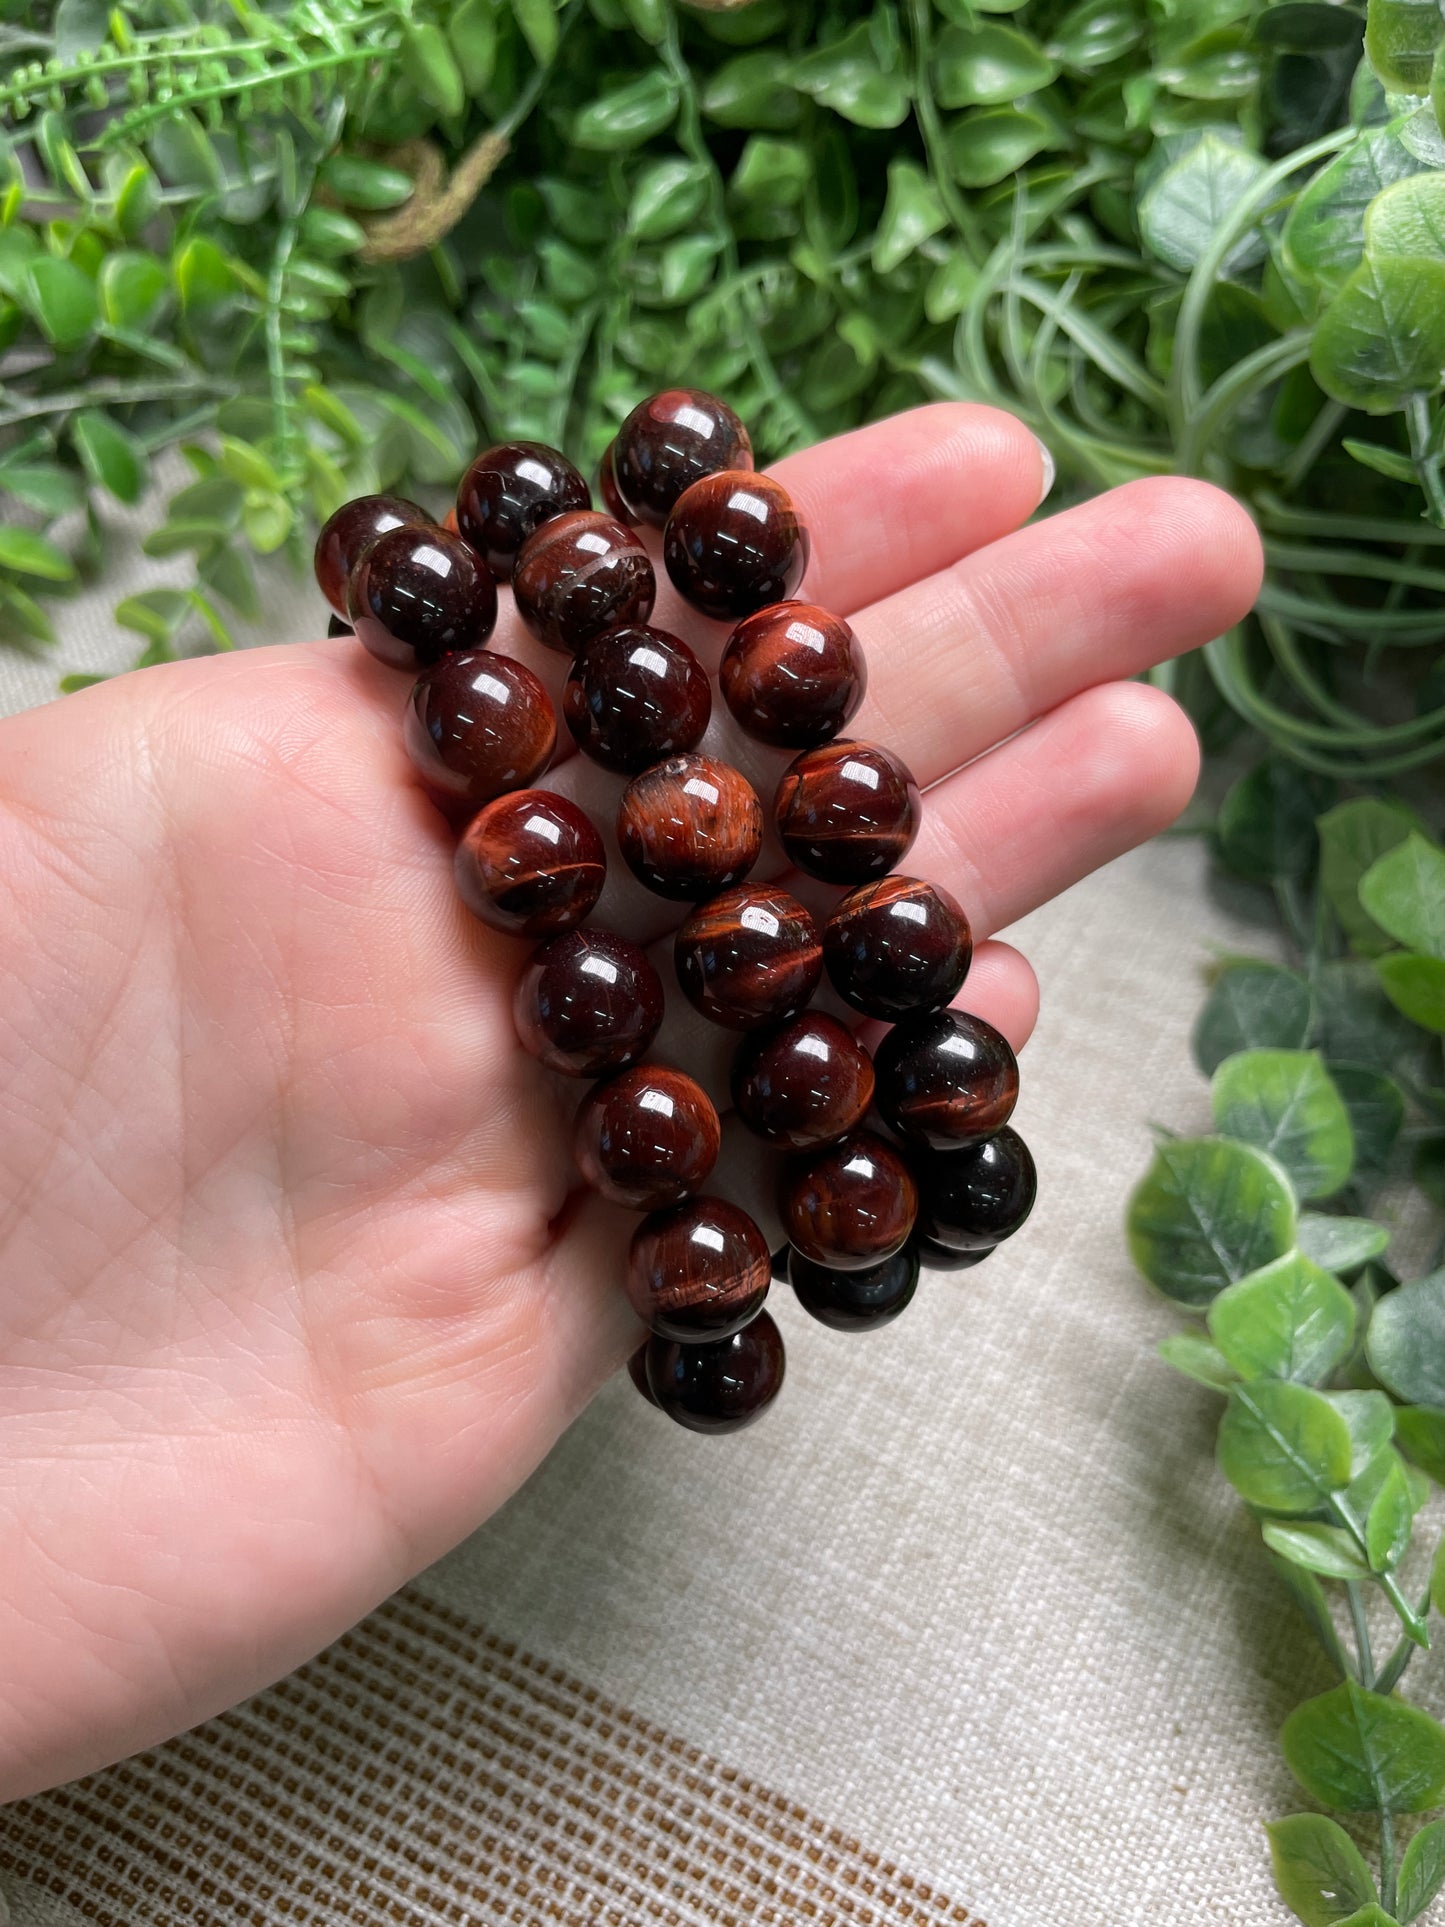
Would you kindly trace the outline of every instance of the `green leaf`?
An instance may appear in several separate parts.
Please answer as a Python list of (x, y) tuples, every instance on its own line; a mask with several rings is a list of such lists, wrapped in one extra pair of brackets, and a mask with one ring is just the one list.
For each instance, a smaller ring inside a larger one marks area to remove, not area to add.
[(1170, 266), (1187, 273), (1198, 263), (1222, 225), (1265, 170), (1264, 160), (1214, 133), (1209, 133), (1157, 176), (1140, 201), (1138, 215), (1141, 238), (1152, 253)]
[(1445, 1033), (1445, 962), (1435, 957), (1398, 952), (1377, 960), (1375, 967), (1385, 992), (1398, 1010), (1412, 1022), (1430, 1031)]
[(1341, 445), (1351, 458), (1365, 467), (1390, 479), (1413, 485), (1418, 482), (1420, 471), (1414, 460), (1400, 452), (1377, 443), (1344, 437)]
[(1405, 1404), (1445, 1409), (1445, 1268), (1403, 1285), (1380, 1300), (1372, 1313), (1365, 1354), (1375, 1376)]
[(1286, 1176), (1274, 1160), (1244, 1145), (1216, 1138), (1169, 1140), (1158, 1147), (1149, 1171), (1132, 1196), (1128, 1212), (1128, 1239), (1133, 1260), (1146, 1278), (1168, 1296), (1188, 1305), (1205, 1306), (1224, 1288), (1293, 1248), (1297, 1209)]
[(638, 176), (628, 211), (628, 229), (641, 240), (664, 239), (687, 228), (706, 208), (709, 190), (709, 172), (698, 162), (675, 156), (651, 162)]
[(1161, 1342), (1158, 1348), (1160, 1357), (1186, 1376), (1213, 1389), (1226, 1391), (1238, 1381), (1239, 1376), (1216, 1345), (1199, 1333), (1187, 1331), (1173, 1334)]
[(143, 161), (131, 166), (117, 194), (115, 205), (115, 220), (120, 233), (127, 239), (133, 239), (140, 235), (154, 215), (159, 204), (160, 191), (153, 172)]
[(490, 85), (496, 69), (499, 41), (499, 12), (493, 0), (461, 0), (461, 4), (451, 9), (446, 22), (446, 31), (468, 95), (477, 96)]
[(1322, 1647), (1343, 1677), (1355, 1677), (1354, 1662), (1342, 1644), (1333, 1620), (1326, 1594), (1317, 1576), (1266, 1548), (1267, 1556), (1277, 1575), (1294, 1599)]
[(1431, 1602), (1437, 1612), (1445, 1616), (1445, 1539), (1441, 1540), (1432, 1563), (1430, 1587)]
[(192, 551), (204, 551), (227, 540), (231, 532), (227, 523), (213, 518), (176, 518), (165, 521), (142, 540), (142, 551), (157, 560)]
[(1291, 1252), (1226, 1288), (1208, 1310), (1208, 1329), (1225, 1358), (1246, 1380), (1267, 1376), (1310, 1383), (1324, 1379), (1349, 1353), (1354, 1340), (1355, 1308), (1348, 1292), (1333, 1277), (1298, 1251)]
[(1369, 1510), (1366, 1522), (1366, 1539), (1370, 1567), (1377, 1572), (1389, 1572), (1398, 1565), (1409, 1545), (1413, 1521), (1414, 1511), (1409, 1485), (1403, 1466), (1397, 1457), (1391, 1465)]
[(1048, 43), (1048, 52), (1065, 67), (1086, 72), (1111, 64), (1136, 45), (1143, 35), (1143, 23), (1137, 10), (1125, 0), (1081, 0), (1059, 22)]
[(1252, 880), (1269, 882), (1306, 875), (1316, 863), (1318, 794), (1309, 776), (1279, 759), (1269, 759), (1231, 785), (1220, 808), (1217, 827), (1221, 855), (1230, 869)]
[(1363, 1477), (1388, 1446), (1393, 1435), (1394, 1409), (1386, 1395), (1377, 1391), (1352, 1390), (1326, 1394), (1328, 1401), (1344, 1420), (1351, 1444), (1350, 1481), (1352, 1485)]
[(1438, 959), (1445, 959), (1445, 852), (1412, 829), (1403, 842), (1380, 856), (1363, 877), (1359, 886), (1360, 902), (1376, 924), (1403, 946)]
[(466, 88), (460, 66), (446, 35), (435, 22), (411, 20), (403, 28), (400, 69), (420, 96), (447, 119), (460, 115), (466, 104)]
[(774, 54), (762, 51), (731, 58), (713, 73), (703, 92), (701, 105), (707, 117), (723, 127), (755, 130), (786, 131), (798, 125), (802, 113), (798, 95)]
[(1399, 1444), (1402, 1451), (1438, 1483), (1445, 1484), (1445, 1409), (1418, 1405), (1408, 1405), (1396, 1409), (1396, 1425)]
[(155, 642), (167, 641), (183, 618), (188, 605), (184, 591), (160, 589), (144, 592), (122, 600), (115, 609), (115, 619), (119, 626), (140, 634)]
[(1359, 264), (1365, 254), (1366, 216), (1371, 204), (1383, 190), (1419, 172), (1419, 163), (1403, 148), (1393, 127), (1370, 128), (1308, 181), (1295, 200), (1284, 229), (1283, 242), (1292, 268), (1330, 290), (1338, 287)]
[(1313, 973), (1312, 985), (1317, 1006), (1317, 1043), (1332, 1070), (1337, 1065), (1377, 1066), (1416, 1075), (1421, 1043), (1418, 1031), (1397, 1011), (1385, 994), (1373, 964), (1353, 961), (1327, 963)]
[(1239, 1053), (1220, 1064), (1211, 1081), (1211, 1101), (1216, 1128), (1224, 1135), (1255, 1146), (1276, 1158), (1304, 1198), (1328, 1196), (1347, 1180), (1353, 1162), (1353, 1140), (1347, 1111), (1317, 1051), (1252, 1050)]
[(203, 235), (197, 235), (187, 242), (174, 259), (174, 273), (182, 308), (189, 316), (204, 316), (234, 295), (239, 285), (235, 269), (230, 259), (212, 242)]
[(873, 243), (873, 268), (880, 275), (891, 275), (920, 245), (947, 225), (948, 217), (939, 193), (929, 177), (912, 161), (899, 158), (889, 164), (886, 203)]
[(1393, 185), (1380, 194), (1366, 211), (1365, 240), (1370, 253), (1378, 258), (1401, 255), (1445, 259), (1445, 176), (1433, 171), (1421, 171)]
[(940, 106), (948, 109), (1008, 103), (1050, 84), (1058, 72), (1057, 64), (1031, 36), (995, 22), (981, 22), (975, 26), (950, 26), (937, 39), (933, 65), (934, 89)]
[(1313, 1522), (1290, 1524), (1266, 1520), (1262, 1525), (1262, 1535), (1269, 1548), (1280, 1556), (1318, 1575), (1348, 1581), (1369, 1580), (1372, 1569), (1358, 1552), (1352, 1537), (1341, 1528)]
[(1321, 1393), (1287, 1381), (1262, 1380), (1232, 1388), (1218, 1437), (1217, 1456), (1222, 1473), (1248, 1503), (1281, 1513), (1306, 1513), (1316, 1509), (1350, 1481), (1351, 1439), (1345, 1419)]
[(1386, 1227), (1366, 1218), (1310, 1213), (1303, 1213), (1299, 1221), (1297, 1240), (1300, 1252), (1327, 1272), (1341, 1273), (1355, 1270), (1387, 1249), (1391, 1235)]
[(1295, 1709), (1285, 1723), (1280, 1739), (1289, 1767), (1306, 1791), (1321, 1803), (1346, 1811), (1382, 1810), (1398, 1814), (1429, 1809), (1445, 1795), (1445, 1730), (1426, 1714), (1396, 1698), (1377, 1695), (1351, 1680)]
[(145, 488), (147, 476), (145, 457), (140, 444), (106, 414), (98, 410), (84, 410), (71, 419), (70, 430), (85, 467), (94, 482), (107, 490), (120, 502), (132, 504), (139, 500)]
[(676, 81), (661, 69), (652, 69), (633, 81), (622, 84), (597, 97), (574, 119), (571, 136), (576, 147), (599, 152), (622, 152), (641, 145), (668, 127), (676, 116), (679, 99)]
[(1309, 364), (1320, 385), (1333, 399), (1376, 415), (1400, 409), (1411, 395), (1432, 393), (1445, 377), (1445, 263), (1422, 257), (1390, 257), (1378, 262), (1367, 257), (1352, 274), (1317, 323)]
[(1410, 1840), (1400, 1861), (1397, 1879), (1396, 1915), (1403, 1927), (1414, 1921), (1432, 1902), (1445, 1884), (1445, 1820), (1436, 1820), (1423, 1825)]
[(948, 133), (946, 144), (952, 174), (962, 186), (975, 189), (992, 186), (1016, 172), (1055, 139), (1056, 129), (1052, 122), (1036, 110), (1023, 106), (979, 109), (956, 120)]
[(69, 352), (81, 346), (92, 334), (100, 316), (95, 282), (70, 260), (43, 255), (31, 262), (26, 275), (25, 301), (46, 339), (60, 352)]
[(794, 87), (858, 126), (873, 129), (889, 129), (901, 125), (911, 110), (911, 93), (907, 80), (895, 66), (887, 69), (880, 63), (867, 20), (859, 23), (833, 43), (817, 47), (794, 61), (789, 76)]
[(1307, 982), (1298, 973), (1267, 963), (1244, 961), (1227, 965), (1217, 977), (1195, 1024), (1192, 1041), (1194, 1058), (1205, 1075), (1211, 1075), (1225, 1059), (1243, 1050), (1262, 1048), (1298, 1049), (1306, 1045), (1313, 1019), (1313, 999)]
[(155, 256), (134, 250), (118, 250), (107, 255), (100, 268), (97, 284), (101, 314), (111, 327), (142, 333), (153, 325), (171, 294), (171, 279), (164, 264)]
[(73, 580), (76, 572), (74, 563), (68, 555), (42, 535), (20, 528), (0, 525), (0, 568), (7, 568), (21, 575), (60, 582)]
[(535, 60), (541, 65), (547, 65), (556, 54), (559, 45), (560, 31), (555, 0), (513, 0), (513, 12)]
[(1388, 90), (1419, 94), (1429, 88), (1434, 54), (1445, 30), (1445, 21), (1437, 0), (1369, 0), (1365, 46), (1370, 65)]
[(80, 508), (84, 501), (84, 492), (75, 474), (57, 463), (17, 461), (13, 459), (0, 461), (0, 489), (12, 494), (19, 502), (47, 517), (54, 517)]
[(1359, 1908), (1378, 1899), (1375, 1884), (1362, 1855), (1338, 1823), (1322, 1815), (1301, 1814), (1267, 1825), (1276, 1883), (1281, 1897), (1306, 1927), (1334, 1927)]
[(1378, 955), (1390, 947), (1388, 938), (1360, 902), (1360, 882), (1377, 860), (1407, 840), (1418, 821), (1404, 805), (1367, 797), (1339, 805), (1318, 819), (1320, 879), (1326, 896), (1352, 949), (1364, 956)]
[(402, 170), (362, 156), (348, 153), (334, 153), (322, 164), (320, 178), (325, 187), (345, 205), (368, 211), (384, 211), (401, 205), (412, 197), (415, 187), (412, 177)]

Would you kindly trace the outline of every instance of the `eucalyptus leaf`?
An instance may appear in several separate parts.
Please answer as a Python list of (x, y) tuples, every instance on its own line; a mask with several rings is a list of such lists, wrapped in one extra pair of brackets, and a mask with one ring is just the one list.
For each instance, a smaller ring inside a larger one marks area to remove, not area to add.
[(1323, 1395), (1304, 1386), (1284, 1381), (1262, 1380), (1231, 1388), (1218, 1439), (1217, 1457), (1222, 1473), (1248, 1503), (1288, 1515), (1312, 1512), (1350, 1482), (1351, 1434), (1343, 1416)]
[(1351, 1484), (1361, 1479), (1390, 1444), (1394, 1427), (1394, 1408), (1384, 1393), (1371, 1390), (1348, 1390), (1326, 1394), (1328, 1401), (1344, 1421), (1350, 1438), (1351, 1454), (1349, 1480)]
[(1318, 844), (1316, 826), (1319, 804), (1317, 788), (1306, 773), (1272, 757), (1233, 783), (1222, 802), (1216, 827), (1220, 850), (1227, 866), (1251, 880), (1272, 881), (1304, 875), (1315, 862)]
[(1195, 1024), (1192, 1041), (1195, 1061), (1208, 1076), (1227, 1058), (1242, 1050), (1265, 1047), (1299, 1049), (1308, 1041), (1314, 1017), (1313, 998), (1307, 981), (1296, 973), (1275, 965), (1245, 960), (1230, 963), (1220, 971)]
[(1283, 244), (1293, 268), (1330, 289), (1337, 288), (1358, 265), (1365, 255), (1367, 213), (1382, 191), (1420, 171), (1420, 163), (1404, 148), (1392, 126), (1366, 129), (1355, 142), (1325, 166), (1306, 185), (1295, 200), (1284, 229)]
[(1385, 1227), (1367, 1218), (1308, 1213), (1301, 1214), (1297, 1232), (1297, 1242), (1301, 1253), (1327, 1272), (1341, 1273), (1355, 1270), (1383, 1252), (1389, 1244), (1391, 1232)]
[(1372, 69), (1388, 89), (1400, 92), (1422, 93), (1429, 87), (1435, 50), (1445, 32), (1445, 19), (1437, 0), (1369, 0), (1365, 46)]
[(1307, 1793), (1324, 1804), (1346, 1811), (1381, 1809), (1397, 1814), (1427, 1810), (1445, 1796), (1445, 1730), (1425, 1713), (1397, 1699), (1367, 1691), (1349, 1679), (1336, 1688), (1301, 1705), (1287, 1718), (1280, 1738), (1288, 1765)]
[(1404, 1927), (1419, 1917), (1437, 1896), (1445, 1882), (1445, 1819), (1425, 1823), (1409, 1840), (1399, 1864), (1397, 1879), (1396, 1916)]
[(1391, 1466), (1369, 1510), (1366, 1525), (1366, 1535), (1369, 1564), (1377, 1572), (1389, 1572), (1399, 1564), (1409, 1546), (1414, 1512), (1408, 1481), (1403, 1467), (1397, 1459)]
[(1313, 1522), (1293, 1523), (1266, 1520), (1260, 1529), (1266, 1545), (1279, 1556), (1319, 1576), (1348, 1581), (1369, 1580), (1372, 1568), (1359, 1553), (1351, 1536), (1341, 1528)]
[[(1264, 172), (1265, 162), (1242, 148), (1209, 132), (1177, 162), (1164, 170), (1142, 198), (1138, 215), (1141, 235), (1152, 252), (1169, 265), (1186, 273), (1196, 265), (1225, 221)], [(1232, 264), (1262, 257), (1264, 243), (1248, 238)]]
[(1238, 1053), (1220, 1065), (1211, 1080), (1211, 1101), (1217, 1129), (1224, 1135), (1252, 1145), (1276, 1158), (1305, 1199), (1327, 1196), (1347, 1180), (1353, 1163), (1353, 1139), (1348, 1113), (1317, 1051), (1252, 1050)]
[(1335, 1278), (1297, 1250), (1283, 1256), (1224, 1290), (1209, 1307), (1208, 1324), (1211, 1336), (1230, 1365), (1247, 1380), (1267, 1376), (1313, 1384), (1325, 1378), (1349, 1353), (1354, 1340), (1355, 1310), (1349, 1295)]
[(1445, 1484), (1445, 1409), (1419, 1405), (1405, 1405), (1396, 1410), (1396, 1428), (1400, 1447), (1407, 1457), (1438, 1483)]
[(1445, 1409), (1445, 1270), (1438, 1270), (1389, 1292), (1375, 1307), (1367, 1336), (1366, 1355), (1376, 1377), (1405, 1404)]
[(1360, 900), (1360, 882), (1378, 859), (1404, 842), (1419, 824), (1413, 813), (1401, 803), (1362, 797), (1339, 805), (1318, 819), (1321, 885), (1353, 951), (1364, 956), (1379, 954), (1391, 947), (1389, 935), (1376, 923)]
[(1374, 257), (1397, 255), (1445, 259), (1445, 177), (1434, 171), (1421, 171), (1382, 192), (1367, 209), (1365, 225), (1366, 244)]
[(1267, 1825), (1276, 1884), (1282, 1898), (1306, 1927), (1336, 1927), (1354, 1911), (1379, 1899), (1375, 1884), (1361, 1853), (1339, 1824), (1323, 1815), (1299, 1814)]
[(1275, 1160), (1246, 1145), (1217, 1138), (1170, 1140), (1157, 1147), (1151, 1168), (1133, 1195), (1128, 1210), (1129, 1245), (1134, 1261), (1146, 1278), (1168, 1296), (1188, 1305), (1206, 1306), (1220, 1290), (1293, 1248), (1297, 1207), (1288, 1180)]
[(1183, 1374), (1213, 1389), (1227, 1391), (1241, 1377), (1214, 1343), (1199, 1333), (1186, 1331), (1173, 1334), (1161, 1342), (1158, 1348), (1160, 1357)]
[(1445, 959), (1445, 852), (1413, 829), (1403, 841), (1380, 856), (1361, 879), (1359, 886), (1360, 903), (1376, 924), (1403, 946), (1438, 959)]
[(1397, 1009), (1413, 1023), (1433, 1032), (1445, 1033), (1445, 961), (1436, 957), (1397, 952), (1377, 960), (1375, 967), (1385, 992)]
[(1312, 343), (1310, 365), (1320, 386), (1334, 399), (1374, 415), (1398, 410), (1412, 394), (1430, 394), (1445, 381), (1445, 262), (1424, 257), (1389, 256), (1377, 261), (1367, 257), (1351, 275), (1321, 317)]

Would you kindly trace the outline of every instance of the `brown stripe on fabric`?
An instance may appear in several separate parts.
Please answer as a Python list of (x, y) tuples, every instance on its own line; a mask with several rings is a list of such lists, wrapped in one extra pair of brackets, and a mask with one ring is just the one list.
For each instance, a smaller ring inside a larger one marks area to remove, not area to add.
[(164, 1747), (0, 1813), (0, 1865), (58, 1896), (100, 1927), (159, 1927), (182, 1919), (210, 1927), (470, 1927), (485, 1920), (509, 1927), (865, 1927), (981, 1927), (968, 1909), (778, 1794), (414, 1589), (395, 1598), (291, 1678)]

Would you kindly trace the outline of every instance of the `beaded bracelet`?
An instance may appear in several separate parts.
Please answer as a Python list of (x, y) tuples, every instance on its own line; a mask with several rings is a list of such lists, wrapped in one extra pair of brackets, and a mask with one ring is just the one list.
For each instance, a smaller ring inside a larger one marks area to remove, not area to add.
[[(809, 558), (809, 535), (785, 489), (753, 468), (749, 435), (726, 404), (694, 390), (670, 390), (638, 405), (602, 458), (599, 513), (580, 472), (559, 452), (527, 441), (497, 445), (471, 463), (444, 526), (408, 500), (378, 494), (347, 503), (321, 530), (315, 574), (338, 619), (379, 660), (417, 675), (403, 718), (405, 746), (425, 786), (449, 812), (473, 811), (456, 847), (455, 884), (467, 909), (492, 928), (540, 942), (520, 971), (513, 1004), (519, 1039), (544, 1066), (595, 1082), (575, 1114), (574, 1153), (583, 1178), (606, 1200), (645, 1214), (630, 1243), (625, 1289), (651, 1334), (629, 1362), (632, 1379), (651, 1403), (696, 1432), (739, 1430), (766, 1410), (783, 1382), (783, 1340), (764, 1306), (772, 1281), (786, 1279), (811, 1316), (838, 1330), (871, 1330), (896, 1318), (914, 1295), (922, 1265), (956, 1271), (977, 1264), (1026, 1220), (1036, 1195), (1033, 1158), (1008, 1121), (1019, 1093), (1015, 1054), (991, 1024), (950, 1008), (972, 961), (969, 921), (948, 891), (894, 871), (919, 831), (922, 799), (909, 769), (888, 749), (843, 736), (867, 688), (863, 652), (847, 621), (797, 597)], [(570, 659), (562, 714), (581, 752), (623, 779), (616, 838), (627, 867), (652, 893), (690, 907), (673, 940), (676, 983), (699, 1013), (739, 1035), (730, 1076), (738, 1119), (779, 1153), (778, 1202), (789, 1243), (775, 1256), (749, 1213), (704, 1189), (720, 1150), (718, 1110), (693, 1076), (647, 1058), (665, 1013), (663, 981), (632, 940), (588, 923), (608, 871), (603, 838), (575, 801), (534, 786), (556, 751), (556, 714), (543, 684), (524, 664), (489, 651), (503, 580), (532, 636)], [(801, 873), (844, 890), (823, 925), (783, 886), (749, 880), (763, 843), (763, 804), (741, 772), (697, 750), (713, 710), (710, 678), (684, 641), (649, 625), (657, 585), (638, 525), (658, 528), (672, 584), (704, 616), (734, 624), (717, 673), (723, 702), (746, 734), (795, 754), (777, 787), (772, 813), (784, 854)], [(810, 1004), (825, 975), (849, 1010), (890, 1026), (871, 1055), (849, 1026)]]

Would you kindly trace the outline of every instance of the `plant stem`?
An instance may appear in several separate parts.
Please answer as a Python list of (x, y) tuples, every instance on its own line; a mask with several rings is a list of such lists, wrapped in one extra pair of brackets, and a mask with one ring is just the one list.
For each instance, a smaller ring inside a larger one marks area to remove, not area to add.
[(1431, 428), (1428, 404), (1425, 397), (1417, 394), (1410, 397), (1406, 410), (1412, 453), (1426, 497), (1431, 519), (1445, 529), (1445, 480), (1442, 476), (1442, 456), (1429, 454)]
[(1380, 1808), (1380, 1843), (1381, 1873), (1380, 1888), (1382, 1905), (1386, 1913), (1393, 1916), (1397, 1899), (1397, 1876), (1396, 1845), (1392, 1813), (1386, 1805)]
[(1375, 1690), (1375, 1675), (1371, 1641), (1364, 1601), (1358, 1582), (1348, 1580), (1345, 1587), (1357, 1647), (1360, 1684), (1367, 1690)]

